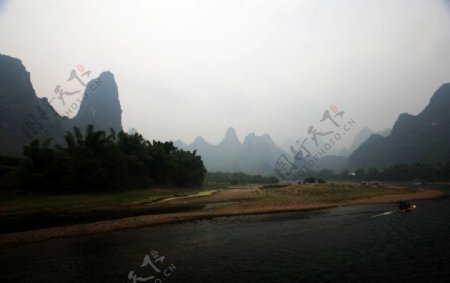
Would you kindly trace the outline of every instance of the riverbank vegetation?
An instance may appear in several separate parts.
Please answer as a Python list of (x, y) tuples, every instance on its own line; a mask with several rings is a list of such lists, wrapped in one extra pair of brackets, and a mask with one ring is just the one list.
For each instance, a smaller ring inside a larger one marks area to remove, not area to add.
[(154, 187), (146, 189), (120, 191), (116, 192), (105, 192), (70, 194), (38, 193), (12, 193), (2, 192), (0, 199), (0, 233), (15, 231), (22, 231), (31, 229), (88, 222), (157, 213), (171, 213), (181, 211), (188, 211), (199, 207), (194, 205), (177, 207), (164, 205), (170, 201), (183, 198), (209, 195), (217, 191), (217, 186), (208, 187), (202, 189), (196, 188), (180, 188)]
[(122, 132), (116, 134), (113, 130), (108, 134), (104, 131), (95, 130), (93, 126), (89, 125), (84, 134), (76, 127), (65, 135), (66, 146), (52, 145), (51, 139), (43, 141), (35, 140), (24, 148), (24, 158), (1, 157), (0, 162), (0, 172), (4, 190), (19, 185), (22, 189), (37, 192), (72, 193), (80, 193), (145, 188), (156, 185), (163, 186), (190, 187), (202, 186), (206, 171), (200, 156), (195, 153), (176, 148), (172, 142), (149, 141), (144, 139), (139, 133), (129, 134)]
[(311, 178), (326, 180), (357, 181), (369, 180), (388, 181), (411, 181), (415, 179), (421, 179), (429, 181), (427, 182), (440, 181), (450, 181), (450, 160), (449, 162), (433, 164), (426, 163), (404, 164), (396, 164), (382, 169), (376, 168), (360, 168), (353, 170), (347, 170), (335, 171), (327, 169), (319, 170), (314, 171), (310, 170), (304, 173), (304, 176)]
[[(232, 205), (233, 211), (250, 211), (263, 212), (267, 209), (280, 212), (285, 209), (300, 210), (305, 207), (311, 208), (317, 205), (322, 206), (333, 205), (361, 199), (369, 200), (374, 197), (392, 195), (402, 195), (416, 193), (418, 189), (409, 189), (404, 187), (382, 186), (367, 186), (356, 184), (320, 184), (269, 186), (235, 186), (228, 188), (224, 185), (206, 183), (202, 188), (161, 188), (157, 187), (139, 190), (131, 190), (119, 192), (103, 192), (84, 194), (61, 194), (57, 195), (44, 193), (10, 194), (3, 193), (0, 199), (0, 233), (29, 230), (39, 228), (63, 225), (83, 223), (143, 215), (171, 215), (175, 213), (194, 213), (203, 212), (206, 204), (225, 202), (238, 204)], [(209, 211), (214, 214), (214, 209)]]
[(227, 172), (208, 172), (206, 175), (205, 180), (209, 182), (224, 183), (232, 185), (255, 184), (270, 184), (277, 183), (280, 181), (275, 177), (271, 176), (251, 175), (240, 172), (231, 173)]

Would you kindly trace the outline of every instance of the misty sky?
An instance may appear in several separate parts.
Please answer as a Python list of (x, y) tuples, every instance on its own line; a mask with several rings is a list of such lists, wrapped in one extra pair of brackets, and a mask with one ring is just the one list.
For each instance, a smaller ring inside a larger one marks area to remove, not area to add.
[[(114, 74), (118, 85), (123, 114), (124, 130), (134, 127), (148, 139), (193, 141), (200, 134), (212, 143), (218, 143), (229, 126), (234, 126), (241, 141), (247, 133), (270, 134), (276, 143), (307, 136), (307, 127), (313, 124), (320, 128), (323, 111), (333, 105), (345, 112), (344, 119), (353, 118), (359, 127), (368, 126), (376, 131), (392, 126), (401, 112), (417, 114), (425, 107), (434, 91), (442, 84), (450, 81), (450, 1), (396, 0), (368, 0), (254, 1), (236, 0), (124, 1), (0, 0), (0, 53), (20, 58), (30, 73), (34, 88), (40, 97), (55, 97), (55, 86), (65, 84), (71, 70), (81, 65), (92, 71), (91, 79), (107, 69)], [(61, 114), (65, 109), (55, 101), (53, 105)]]

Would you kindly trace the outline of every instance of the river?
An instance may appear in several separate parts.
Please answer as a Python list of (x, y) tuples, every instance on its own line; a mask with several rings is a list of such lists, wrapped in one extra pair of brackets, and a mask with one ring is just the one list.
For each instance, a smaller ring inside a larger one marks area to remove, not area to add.
[(222, 282), (447, 282), (450, 277), (450, 200), (414, 201), (418, 208), (410, 213), (392, 212), (397, 209), (396, 204), (362, 205), (318, 211), (231, 217), (134, 229), (98, 235), (51, 240), (0, 249), (1, 282)]

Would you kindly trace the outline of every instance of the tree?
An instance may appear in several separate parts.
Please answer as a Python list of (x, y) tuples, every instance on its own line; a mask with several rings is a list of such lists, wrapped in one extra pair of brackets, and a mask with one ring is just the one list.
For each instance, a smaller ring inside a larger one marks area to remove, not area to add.
[(152, 184), (183, 186), (200, 186), (203, 182), (206, 172), (201, 157), (194, 152), (184, 151), (176, 148), (172, 142), (147, 141), (137, 133), (129, 135), (121, 131), (117, 136), (113, 130), (107, 135), (105, 131), (97, 131), (90, 124), (83, 135), (80, 129), (75, 126), (72, 131), (65, 133), (66, 147), (58, 145), (50, 148), (51, 140), (45, 141), (41, 144), (39, 140), (35, 140), (29, 145), (24, 147), (24, 157), (20, 170), (24, 185), (37, 191), (82, 192), (120, 190), (128, 188), (134, 188), (145, 187)]

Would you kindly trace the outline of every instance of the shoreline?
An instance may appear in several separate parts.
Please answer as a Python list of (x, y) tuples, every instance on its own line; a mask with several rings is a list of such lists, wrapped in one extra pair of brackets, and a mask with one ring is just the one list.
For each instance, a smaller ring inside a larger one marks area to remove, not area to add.
[[(261, 206), (261, 203), (244, 202), (233, 205), (218, 207), (210, 209), (198, 211), (169, 213), (156, 214), (122, 218), (113, 220), (106, 220), (88, 223), (37, 229), (28, 231), (0, 234), (0, 247), (9, 246), (17, 246), (22, 244), (60, 238), (73, 237), (98, 234), (130, 229), (136, 229), (158, 225), (178, 223), (222, 217), (226, 217), (277, 213), (307, 211), (329, 209), (346, 206), (371, 204), (394, 203), (404, 199), (413, 200), (427, 200), (444, 198), (448, 196), (446, 193), (437, 190), (421, 189), (416, 192), (400, 194), (381, 195), (368, 198), (349, 200), (338, 202), (316, 203), (297, 203), (284, 205), (283, 203), (272, 202), (267, 203)], [(242, 191), (244, 189), (236, 189), (230, 191), (227, 197), (214, 196), (209, 197), (210, 200), (223, 202), (241, 200), (239, 193), (236, 190)], [(190, 201), (180, 200), (174, 203), (177, 205), (184, 205), (200, 201), (200, 199), (193, 199)]]

